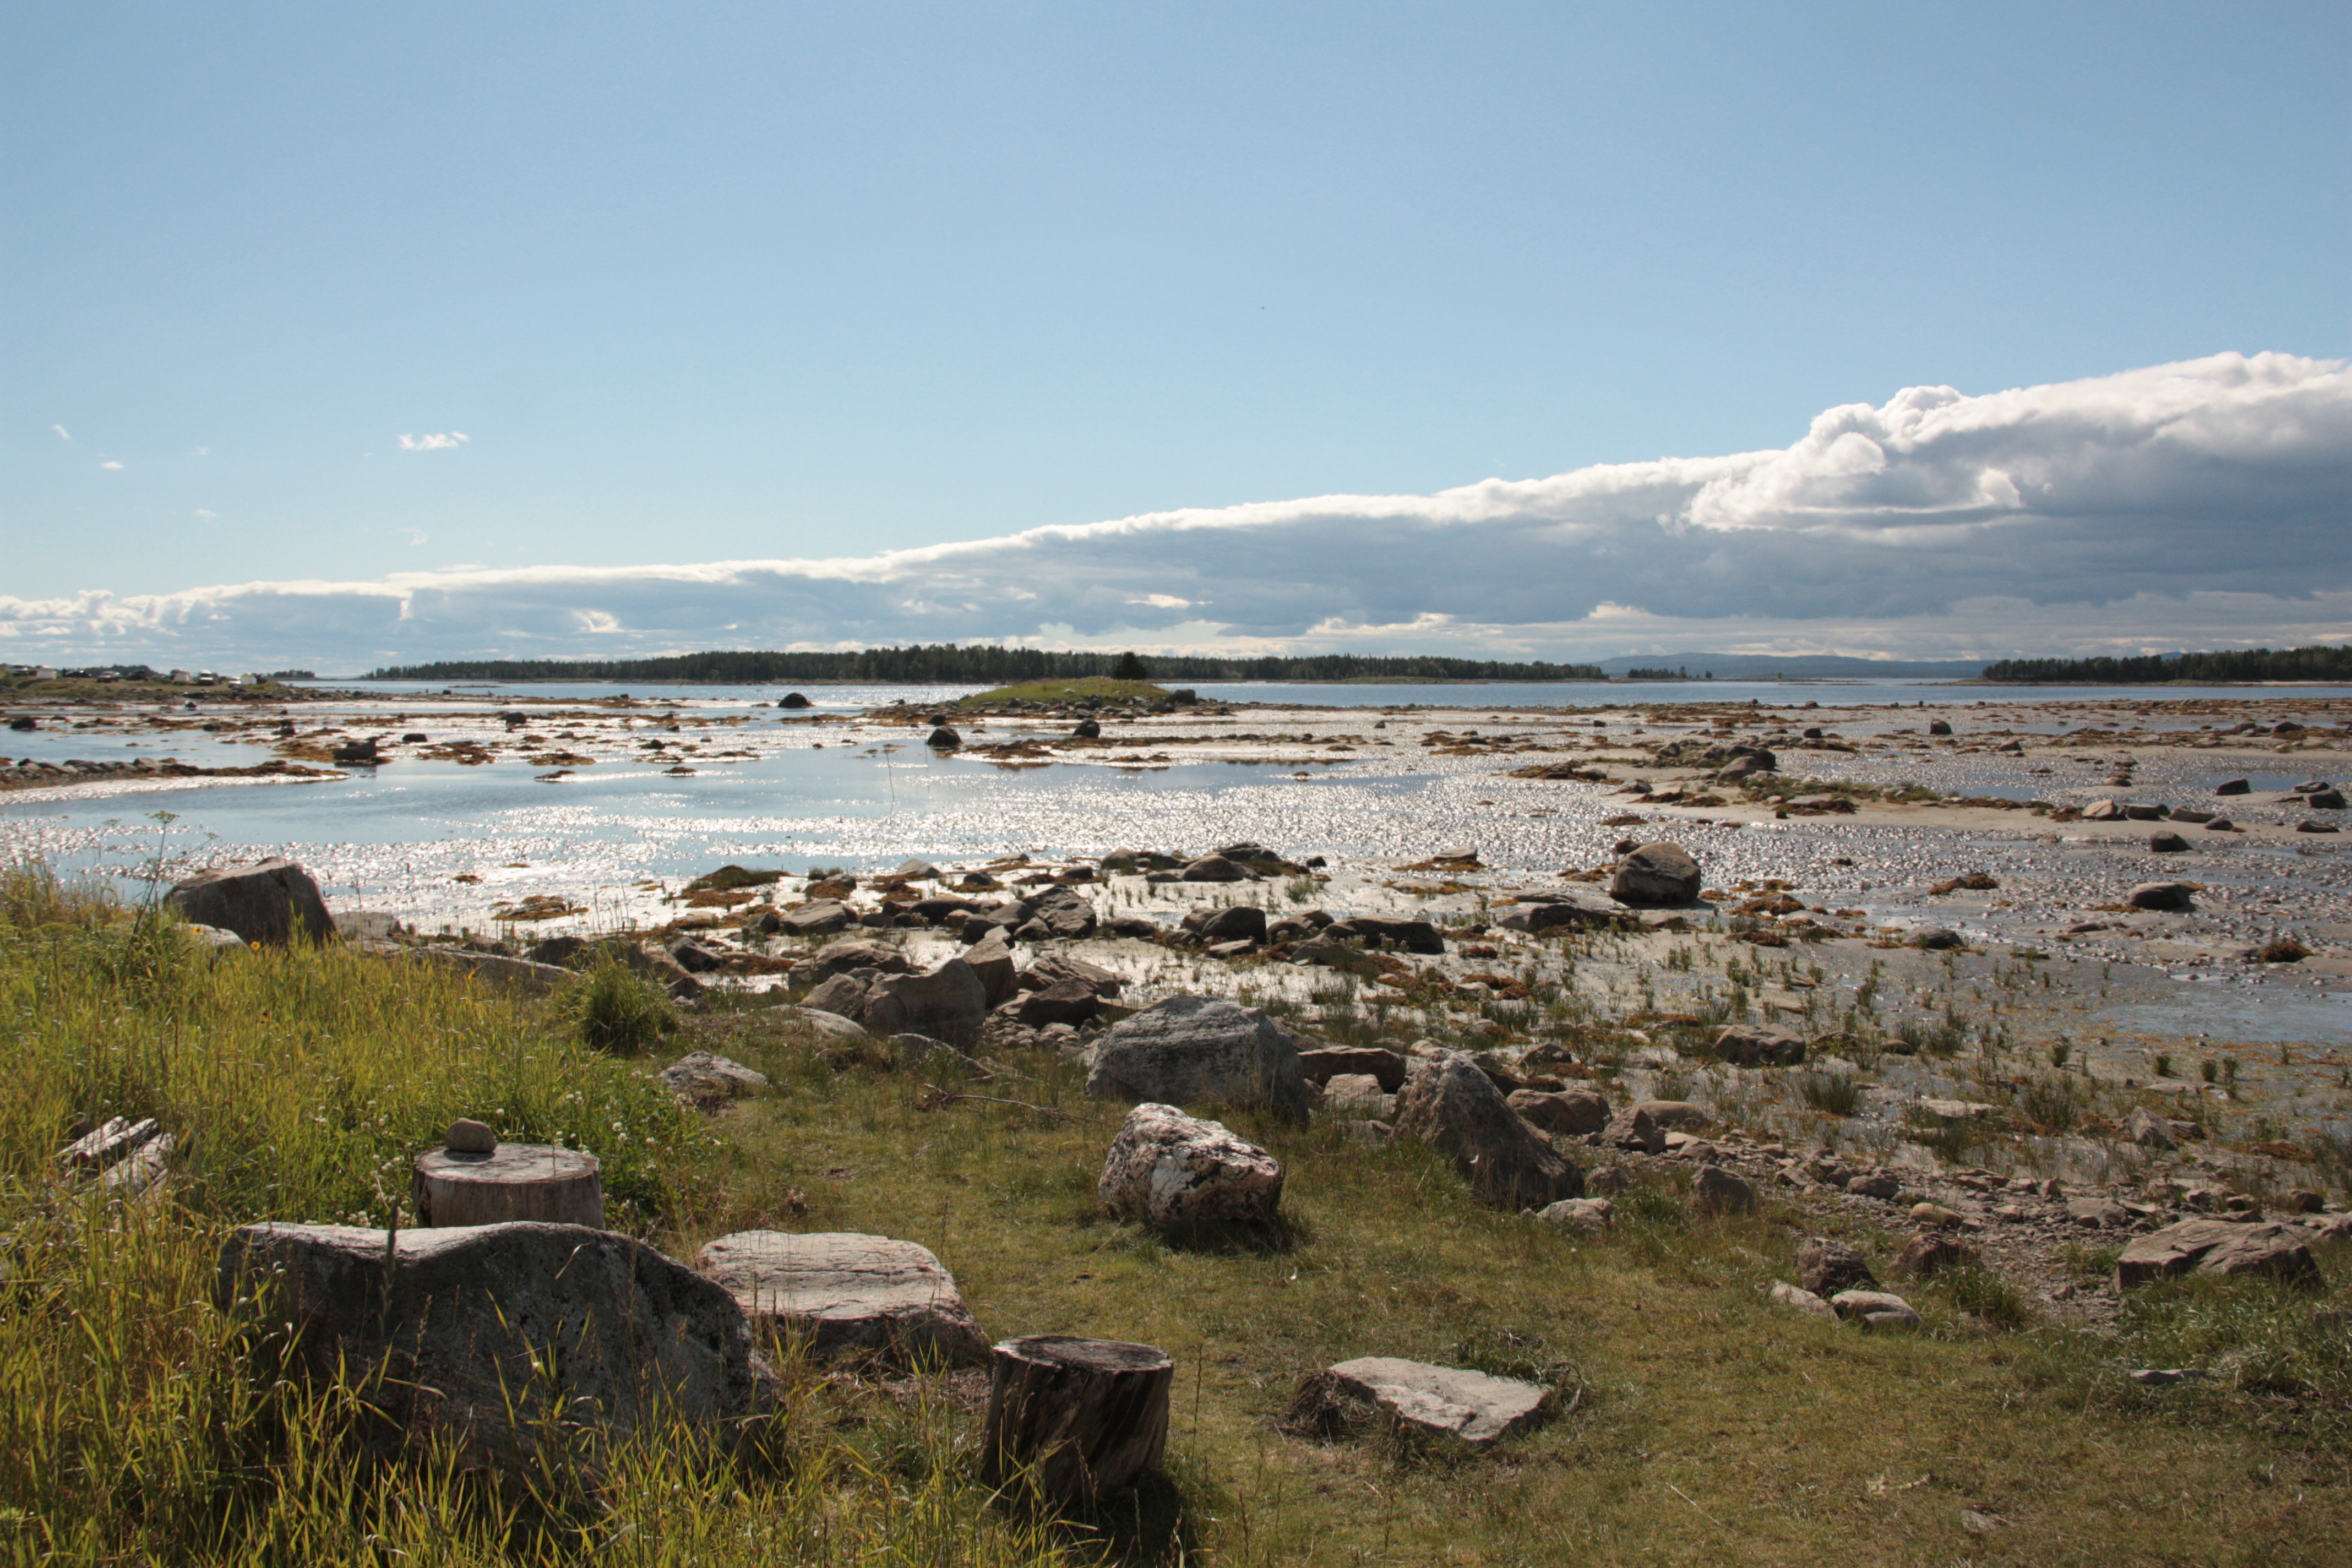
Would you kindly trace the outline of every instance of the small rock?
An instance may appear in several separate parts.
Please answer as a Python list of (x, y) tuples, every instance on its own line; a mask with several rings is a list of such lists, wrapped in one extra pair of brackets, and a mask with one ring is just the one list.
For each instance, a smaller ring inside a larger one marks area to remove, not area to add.
[(470, 1119), (458, 1119), (452, 1123), (445, 1139), (445, 1148), (451, 1152), (486, 1154), (494, 1152), (499, 1144), (492, 1130), (481, 1121)]
[(1339, 1363), (1328, 1369), (1328, 1375), (1347, 1393), (1372, 1402), (1402, 1424), (1483, 1448), (1540, 1420), (1550, 1401), (1550, 1391), (1538, 1384), (1478, 1373), (1387, 1357), (1367, 1357)]
[(1910, 940), (1912, 945), (1929, 951), (1942, 951), (1958, 948), (1964, 945), (1963, 940), (1959, 934), (1946, 928), (1928, 927), (1920, 929), (1914, 932)]
[(1942, 1228), (1960, 1225), (1964, 1216), (1958, 1212), (1931, 1202), (1920, 1202), (1910, 1209), (1910, 1219), (1918, 1224)]
[(1595, 1234), (1607, 1229), (1612, 1222), (1613, 1206), (1609, 1199), (1601, 1197), (1562, 1199), (1538, 1212), (1537, 1218), (1547, 1224), (1588, 1234)]
[(1925, 1280), (1953, 1267), (1977, 1262), (1977, 1255), (1974, 1250), (1948, 1237), (1937, 1235), (1923, 1235), (1908, 1244), (1893, 1267), (1897, 1277)]
[(2179, 853), (2188, 851), (2189, 843), (2179, 834), (2168, 831), (2156, 834), (2150, 837), (2147, 847), (2150, 851), (2156, 853)]
[(2186, 883), (2176, 881), (2161, 881), (2141, 884), (2131, 889), (2126, 898), (2126, 904), (2134, 910), (2185, 912), (2194, 910), (2191, 887)]
[(749, 1094), (767, 1085), (766, 1076), (723, 1057), (698, 1051), (685, 1056), (662, 1069), (658, 1077), (668, 1088), (698, 1101), (722, 1100)]
[(2178, 1146), (2168, 1121), (2155, 1115), (2144, 1108), (2133, 1110), (2124, 1122), (2124, 1137), (2130, 1142), (2140, 1147), (2171, 1151)]
[(1714, 1047), (1724, 1060), (1741, 1067), (1797, 1065), (1805, 1059), (1807, 1046), (1803, 1036), (1776, 1026), (1758, 1024), (1736, 1024), (1724, 1027), (1717, 1036)]
[(1611, 1113), (1607, 1100), (1601, 1094), (1580, 1090), (1552, 1092), (1519, 1089), (1507, 1095), (1507, 1103), (1519, 1116), (1543, 1131), (1563, 1137), (1584, 1137), (1601, 1131), (1609, 1123)]
[(721, 1236), (705, 1246), (696, 1259), (698, 1271), (724, 1289), (749, 1318), (807, 1338), (810, 1350), (821, 1359), (849, 1352), (876, 1352), (897, 1365), (919, 1365), (931, 1361), (968, 1366), (986, 1361), (989, 1342), (961, 1298), (952, 1277), (929, 1250), (913, 1242), (865, 1234), (754, 1231)]

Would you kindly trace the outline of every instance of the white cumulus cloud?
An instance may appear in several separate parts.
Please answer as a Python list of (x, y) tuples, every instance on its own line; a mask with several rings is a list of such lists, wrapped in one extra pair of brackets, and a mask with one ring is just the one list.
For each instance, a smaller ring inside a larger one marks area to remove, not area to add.
[(420, 435), (401, 434), (396, 437), (403, 451), (419, 452), (453, 449), (469, 441), (469, 437), (461, 431)]
[(259, 582), (151, 595), (0, 600), (0, 639), (37, 637), (58, 648), (295, 660), (330, 668), (464, 656), (550, 657), (708, 647), (718, 627), (730, 646), (780, 647), (972, 639), (1171, 648), (1459, 652), (1494, 658), (1569, 658), (1705, 647), (1961, 657), (2321, 641), (2352, 632), (2352, 551), (2345, 548), (2345, 497), (2352, 494), (2352, 377), (2342, 362), (2235, 353), (2094, 379), (1977, 395), (1933, 386), (1828, 410), (1785, 449), (1597, 466), (1538, 479), (1487, 479), (1431, 495), (1344, 495), (1162, 512), (851, 558), (739, 560), (621, 567), (451, 567), (359, 582)]

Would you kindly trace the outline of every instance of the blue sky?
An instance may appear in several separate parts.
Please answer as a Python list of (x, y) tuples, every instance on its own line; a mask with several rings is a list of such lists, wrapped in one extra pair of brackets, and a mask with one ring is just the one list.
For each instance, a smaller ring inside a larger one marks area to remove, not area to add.
[[(1978, 395), (2235, 352), (2345, 354), (2347, 8), (2338, 5), (13, 5), (0, 38), (5, 384), (0, 384), (0, 596), (156, 595), (252, 580), (362, 582), (431, 571), (856, 557), (1147, 514), (1328, 495), (1416, 495), (1613, 463), (1790, 448), (1822, 411), (1934, 385)], [(823, 616), (763, 634), (824, 641)], [(1017, 612), (990, 635), (1040, 636)]]

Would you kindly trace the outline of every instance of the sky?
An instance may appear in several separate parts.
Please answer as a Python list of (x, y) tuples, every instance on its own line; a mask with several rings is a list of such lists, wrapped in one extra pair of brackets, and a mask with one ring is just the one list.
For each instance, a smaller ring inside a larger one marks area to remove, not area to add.
[(0, 36), (0, 658), (362, 666), (402, 659), (946, 640), (1556, 658), (1704, 648), (1961, 657), (2339, 640), (2352, 635), (2347, 188), (2352, 10), (2339, 5), (39, 5), (6, 0)]

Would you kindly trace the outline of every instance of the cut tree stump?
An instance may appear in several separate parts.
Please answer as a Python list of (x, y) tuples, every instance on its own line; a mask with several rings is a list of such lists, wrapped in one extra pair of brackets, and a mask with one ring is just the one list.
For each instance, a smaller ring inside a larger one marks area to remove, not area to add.
[(440, 1148), (416, 1157), (413, 1187), (415, 1227), (432, 1228), (533, 1221), (604, 1228), (600, 1163), (592, 1153), (550, 1146), (502, 1143), (490, 1152), (464, 1152)]
[(1055, 1507), (1093, 1502), (1129, 1489), (1160, 1463), (1165, 1447), (1174, 1369), (1172, 1360), (1155, 1346), (1046, 1334), (1011, 1340), (995, 1344), (982, 1459), (984, 1479), (994, 1487), (1018, 1482), (1041, 1500)]

